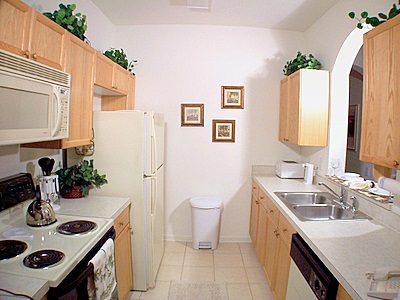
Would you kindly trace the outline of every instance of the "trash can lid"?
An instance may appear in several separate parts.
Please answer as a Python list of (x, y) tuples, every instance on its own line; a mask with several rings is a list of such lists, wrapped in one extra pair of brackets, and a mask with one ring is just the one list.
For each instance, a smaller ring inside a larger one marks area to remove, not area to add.
[(191, 207), (206, 209), (211, 209), (220, 208), (223, 204), (222, 199), (219, 197), (193, 197), (195, 198), (190, 198), (190, 203)]

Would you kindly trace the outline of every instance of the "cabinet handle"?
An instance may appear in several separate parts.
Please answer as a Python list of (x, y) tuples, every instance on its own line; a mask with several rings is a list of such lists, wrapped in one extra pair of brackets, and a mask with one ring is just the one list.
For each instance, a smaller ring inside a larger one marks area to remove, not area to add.
[(38, 57), (37, 53), (33, 53), (31, 57), (32, 59), (36, 60)]
[(275, 211), (271, 209), (270, 208), (269, 212), (272, 213)]
[(262, 196), (260, 196), (260, 199), (264, 199), (264, 197)]
[(397, 167), (398, 167), (400, 163), (396, 160), (394, 162), (394, 166)]
[(124, 222), (119, 222), (119, 225), (122, 226), (124, 225)]
[(253, 190), (257, 189), (255, 188), (257, 187), (253, 187)]
[(285, 232), (288, 230), (285, 228), (284, 227), (282, 231)]
[(286, 142), (290, 140), (286, 138), (284, 138), (284, 142), (285, 140)]
[(279, 232), (276, 230), (274, 230), (274, 233), (277, 238), (279, 236)]
[(261, 203), (257, 200), (255, 200), (255, 203), (257, 204)]
[(23, 55), (27, 58), (29, 59), (30, 55), (30, 54), (29, 50), (27, 50), (23, 52)]

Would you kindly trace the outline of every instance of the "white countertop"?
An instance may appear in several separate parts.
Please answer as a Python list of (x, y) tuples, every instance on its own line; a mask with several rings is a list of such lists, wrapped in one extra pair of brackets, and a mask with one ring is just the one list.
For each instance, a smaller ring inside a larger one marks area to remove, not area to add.
[(273, 175), (268, 176), (256, 175), (252, 176), (279, 208), (281, 212), (324, 263), (350, 295), (354, 299), (376, 299), (367, 296), (366, 292), (369, 285), (369, 281), (364, 274), (368, 271), (372, 271), (376, 268), (400, 264), (400, 233), (374, 220), (336, 221), (301, 221), (281, 202), (274, 192), (328, 191), (324, 188), (316, 185), (305, 185), (302, 180), (290, 179), (281, 179)]
[[(88, 196), (88, 197), (77, 199), (60, 199), (60, 209), (56, 210), (55, 213), (61, 215), (66, 215), (84, 217), (96, 217), (110, 219), (115, 219), (125, 208), (129, 206), (130, 202), (129, 198), (110, 197)], [(35, 299), (41, 299), (46, 294), (49, 289), (49, 284), (46, 280), (7, 274), (0, 271), (0, 287), (14, 292), (28, 295)], [(4, 293), (0, 293), (0, 299), (11, 299)]]

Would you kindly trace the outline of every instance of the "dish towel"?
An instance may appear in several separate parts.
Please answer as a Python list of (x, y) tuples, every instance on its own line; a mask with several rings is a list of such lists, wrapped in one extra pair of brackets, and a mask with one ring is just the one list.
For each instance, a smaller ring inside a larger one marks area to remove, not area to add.
[(94, 267), (94, 274), (88, 278), (88, 291), (89, 299), (103, 300), (107, 300), (111, 299), (112, 294), (116, 286), (115, 266), (114, 255), (114, 243), (112, 239), (108, 239), (95, 256), (90, 260), (89, 264), (92, 263)]

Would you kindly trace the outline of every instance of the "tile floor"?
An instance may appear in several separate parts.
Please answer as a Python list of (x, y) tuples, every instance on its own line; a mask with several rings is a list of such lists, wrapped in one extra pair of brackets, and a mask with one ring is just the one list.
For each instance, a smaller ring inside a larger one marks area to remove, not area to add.
[(264, 274), (251, 243), (220, 243), (215, 251), (205, 249), (201, 250), (194, 250), (191, 243), (179, 242), (166, 242), (164, 255), (157, 278), (156, 288), (145, 292), (131, 292), (129, 300), (167, 300), (171, 281), (176, 280), (201, 281), (211, 281), (226, 282), (229, 300), (272, 300), (273, 298)]

